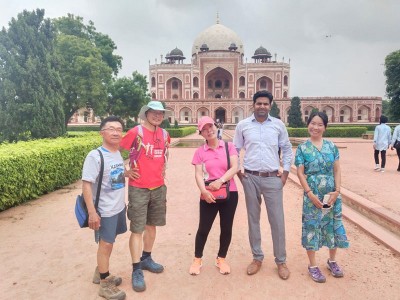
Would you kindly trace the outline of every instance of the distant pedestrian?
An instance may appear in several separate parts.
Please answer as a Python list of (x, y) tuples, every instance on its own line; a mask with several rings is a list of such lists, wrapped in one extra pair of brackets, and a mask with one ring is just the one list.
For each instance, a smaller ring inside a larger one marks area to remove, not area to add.
[(315, 282), (322, 283), (326, 281), (325, 277), (322, 273), (317, 265), (315, 254), (323, 245), (329, 248), (329, 258), (327, 261), (327, 266), (333, 277), (343, 277), (343, 271), (336, 262), (335, 257), (338, 248), (348, 248), (349, 245), (344, 227), (342, 221), (342, 201), (340, 192), (341, 178), (341, 172), (339, 160), (339, 152), (336, 146), (330, 141), (323, 139), (323, 133), (325, 132), (328, 122), (328, 118), (326, 114), (322, 112), (313, 112), (307, 122), (308, 130), (310, 137), (308, 140), (298, 146), (295, 158), (295, 164), (297, 167), (297, 175), (304, 190), (303, 197), (302, 222), (302, 246), (306, 249), (309, 260), (308, 273)]
[(391, 150), (397, 149), (396, 150), (399, 161), (397, 171), (400, 172), (400, 125), (397, 125), (394, 130), (391, 142)]
[[(380, 125), (376, 126), (374, 133), (374, 145), (373, 143), (374, 153), (375, 166), (374, 170), (380, 172), (385, 172), (386, 156), (386, 151), (389, 147), (391, 142), (391, 131), (390, 127), (386, 123), (388, 122), (388, 118), (381, 114), (380, 121)], [(381, 165), (379, 165), (379, 151), (381, 155)]]

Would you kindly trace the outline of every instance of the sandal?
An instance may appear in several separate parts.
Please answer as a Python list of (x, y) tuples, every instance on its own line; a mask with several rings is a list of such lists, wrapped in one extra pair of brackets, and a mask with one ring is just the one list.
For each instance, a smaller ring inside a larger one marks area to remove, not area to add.
[(217, 257), (216, 260), (216, 264), (215, 262), (216, 267), (218, 267), (221, 274), (226, 275), (230, 273), (230, 267), (226, 261), (225, 258)]
[(201, 258), (197, 258), (195, 257), (191, 266), (190, 267), (189, 273), (192, 275), (198, 275), (200, 274), (200, 270), (202, 266), (202, 260)]

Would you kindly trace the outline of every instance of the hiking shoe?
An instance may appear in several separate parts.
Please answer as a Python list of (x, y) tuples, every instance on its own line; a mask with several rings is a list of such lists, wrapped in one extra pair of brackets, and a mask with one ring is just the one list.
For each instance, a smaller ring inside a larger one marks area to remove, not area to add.
[(327, 263), (327, 267), (331, 272), (332, 276), (339, 278), (344, 276), (344, 274), (340, 267), (339, 266), (336, 262), (337, 261), (330, 261), (328, 258)]
[(226, 275), (230, 273), (230, 267), (226, 261), (225, 258), (217, 257), (216, 259), (215, 266), (219, 268), (219, 272), (224, 275)]
[(116, 287), (112, 279), (111, 279), (109, 275), (105, 280), (101, 280), (100, 282), (100, 286), (99, 290), (98, 295), (107, 299), (114, 299), (121, 300), (125, 299), (126, 296), (125, 292)]
[(309, 265), (308, 270), (308, 272), (311, 277), (315, 282), (322, 283), (326, 282), (326, 280), (325, 276), (321, 273), (320, 269), (316, 266), (314, 267), (310, 267)]
[[(108, 278), (116, 285), (114, 286), (118, 286), (122, 283), (122, 279), (123, 278), (112, 275), (110, 275), (106, 278)], [(98, 267), (96, 267), (93, 277), (92, 283), (93, 282), (95, 284), (100, 284), (100, 274), (98, 270)]]
[(189, 270), (189, 274), (194, 275), (199, 275), (202, 265), (202, 259), (200, 258), (196, 258), (196, 256), (193, 260), (192, 265), (191, 265)]
[(149, 257), (148, 257), (140, 262), (141, 264), (141, 269), (143, 270), (147, 270), (153, 273), (159, 273), (163, 272), (164, 268), (162, 265), (157, 263), (153, 261), (153, 260), (150, 255)]
[(145, 290), (146, 288), (144, 277), (142, 269), (136, 269), (136, 270), (132, 272), (132, 284), (133, 290), (137, 292), (141, 292)]

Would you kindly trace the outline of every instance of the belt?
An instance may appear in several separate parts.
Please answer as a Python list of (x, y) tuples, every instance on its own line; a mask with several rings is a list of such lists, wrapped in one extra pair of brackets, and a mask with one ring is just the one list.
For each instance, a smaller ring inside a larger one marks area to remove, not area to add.
[(278, 172), (279, 171), (265, 172), (253, 171), (245, 169), (244, 168), (245, 173), (248, 173), (256, 176), (265, 177), (272, 177), (277, 176)]

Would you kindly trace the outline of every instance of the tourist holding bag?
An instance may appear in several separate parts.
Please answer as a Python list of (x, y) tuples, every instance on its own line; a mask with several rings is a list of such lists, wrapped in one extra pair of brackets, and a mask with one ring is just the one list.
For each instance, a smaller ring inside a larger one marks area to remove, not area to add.
[(206, 143), (198, 148), (195, 153), (192, 162), (195, 167), (195, 176), (196, 182), (201, 194), (199, 203), (200, 207), (200, 216), (199, 225), (195, 241), (195, 257), (189, 271), (191, 275), (199, 275), (202, 263), (203, 250), (213, 223), (217, 214), (219, 213), (221, 230), (220, 237), (220, 244), (215, 264), (218, 267), (221, 274), (230, 274), (230, 267), (225, 260), (231, 240), (234, 216), (238, 201), (238, 193), (233, 177), (237, 172), (238, 168), (238, 155), (234, 145), (230, 142), (227, 143), (217, 138), (217, 128), (212, 118), (204, 115), (198, 122), (198, 127), (201, 136), (205, 137)]

